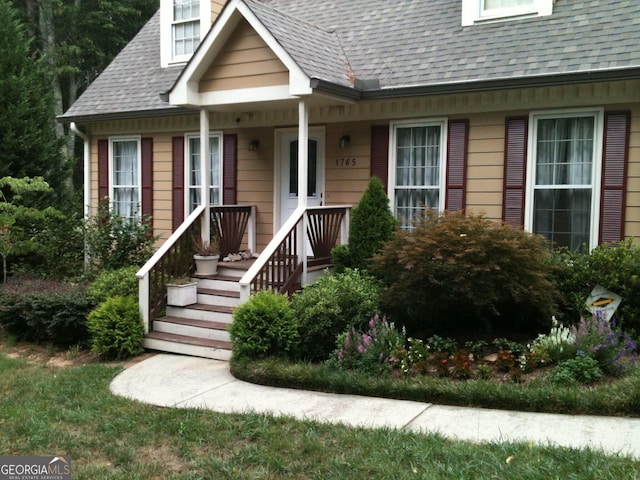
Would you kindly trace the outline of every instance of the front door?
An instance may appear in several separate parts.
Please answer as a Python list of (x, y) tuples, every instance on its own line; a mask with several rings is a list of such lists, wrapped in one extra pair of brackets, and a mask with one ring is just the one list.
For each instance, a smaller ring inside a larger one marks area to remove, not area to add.
[[(279, 145), (280, 149), (281, 178), (280, 185), (280, 222), (278, 226), (283, 225), (298, 205), (298, 135), (297, 131), (281, 133)], [(307, 206), (319, 206), (323, 205), (324, 143), (324, 131), (320, 129), (310, 129), (309, 136), (309, 164), (307, 182), (307, 191), (308, 195)]]

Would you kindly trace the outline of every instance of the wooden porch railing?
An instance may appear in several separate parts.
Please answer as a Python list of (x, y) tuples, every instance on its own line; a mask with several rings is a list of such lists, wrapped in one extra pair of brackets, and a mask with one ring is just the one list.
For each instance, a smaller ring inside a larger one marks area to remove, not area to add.
[[(341, 244), (347, 240), (350, 206), (339, 207), (298, 207), (283, 226), (242, 279), (240, 283), (242, 301), (247, 301), (252, 292), (270, 289), (281, 293), (290, 295), (300, 284), (304, 286), (308, 267), (328, 263), (331, 256), (331, 249), (337, 245), (339, 236)], [(307, 252), (307, 239), (311, 248), (313, 252)], [(314, 258), (308, 258), (312, 253)]]
[[(139, 281), (139, 305), (146, 333), (152, 328), (152, 321), (166, 306), (166, 284), (173, 278), (178, 278), (193, 273), (193, 239), (201, 235), (202, 222), (206, 209), (205, 205), (201, 205), (195, 209), (187, 219), (154, 254), (151, 258), (136, 274)], [(248, 249), (255, 249), (255, 206), (211, 206), (212, 235), (217, 235), (220, 245), (239, 250), (245, 233), (248, 228)], [(233, 225), (232, 221), (237, 221), (241, 225)]]

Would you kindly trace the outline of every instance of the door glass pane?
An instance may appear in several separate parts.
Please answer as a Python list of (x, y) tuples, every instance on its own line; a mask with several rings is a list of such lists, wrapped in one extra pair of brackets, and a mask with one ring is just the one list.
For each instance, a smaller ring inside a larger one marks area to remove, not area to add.
[[(308, 145), (308, 153), (309, 161), (308, 166), (307, 189), (307, 193), (309, 197), (317, 197), (317, 151), (318, 141), (310, 139)], [(289, 143), (289, 196), (293, 198), (298, 196), (298, 140), (294, 140)]]

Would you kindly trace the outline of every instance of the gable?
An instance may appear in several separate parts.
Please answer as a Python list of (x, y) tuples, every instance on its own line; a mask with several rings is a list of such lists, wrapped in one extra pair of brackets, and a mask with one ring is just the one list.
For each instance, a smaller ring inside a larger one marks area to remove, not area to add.
[(283, 85), (287, 85), (289, 81), (289, 72), (287, 68), (267, 44), (246, 20), (242, 20), (236, 28), (199, 82), (199, 92), (207, 92)]

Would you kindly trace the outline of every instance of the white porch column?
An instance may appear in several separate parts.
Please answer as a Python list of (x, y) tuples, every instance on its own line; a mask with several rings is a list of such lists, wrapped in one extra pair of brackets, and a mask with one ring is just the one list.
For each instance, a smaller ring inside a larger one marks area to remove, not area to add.
[[(309, 131), (309, 114), (305, 99), (300, 99), (299, 104), (298, 150), (298, 207), (307, 207), (308, 193), (308, 172), (309, 168), (308, 155)], [(301, 285), (307, 284), (307, 259), (308, 255), (307, 250), (307, 232), (308, 218), (305, 212), (303, 216), (303, 220), (299, 225), (297, 245), (299, 256), (299, 261), (303, 266)]]
[(210, 159), (209, 126), (209, 113), (205, 108), (201, 108), (200, 113), (200, 165), (201, 187), (201, 204), (204, 204), (206, 208), (201, 223), (201, 237), (203, 242), (209, 242), (210, 238), (210, 204), (209, 200), (210, 178), (209, 167)]

